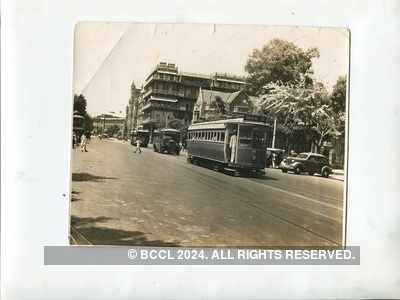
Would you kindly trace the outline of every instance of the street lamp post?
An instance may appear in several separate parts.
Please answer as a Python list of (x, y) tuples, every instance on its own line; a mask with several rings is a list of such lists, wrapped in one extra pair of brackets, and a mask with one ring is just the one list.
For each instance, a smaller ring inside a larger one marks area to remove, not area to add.
[(274, 120), (273, 135), (272, 144), (272, 148), (275, 148), (276, 132), (277, 123), (277, 119), (275, 116)]

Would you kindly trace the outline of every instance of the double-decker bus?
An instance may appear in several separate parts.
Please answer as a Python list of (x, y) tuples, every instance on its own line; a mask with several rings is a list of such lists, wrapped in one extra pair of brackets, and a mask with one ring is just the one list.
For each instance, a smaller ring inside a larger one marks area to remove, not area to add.
[(245, 173), (252, 172), (264, 173), (266, 158), (266, 148), (267, 128), (269, 125), (262, 121), (254, 120), (247, 120), (244, 117), (240, 118), (227, 119), (193, 124), (188, 128), (187, 151), (187, 159), (189, 163), (204, 161), (211, 164), (219, 169), (221, 168)]
[(137, 146), (136, 145), (136, 141), (139, 140), (140, 140), (140, 146), (143, 147), (147, 147), (147, 146), (149, 142), (149, 138), (150, 134), (149, 135), (149, 130), (141, 129), (136, 129), (138, 130), (134, 130), (131, 135), (131, 145)]

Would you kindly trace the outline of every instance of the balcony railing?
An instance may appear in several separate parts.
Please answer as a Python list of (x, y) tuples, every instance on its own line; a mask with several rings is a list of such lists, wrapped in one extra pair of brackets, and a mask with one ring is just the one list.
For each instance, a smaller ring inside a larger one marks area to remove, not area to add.
[(156, 123), (156, 120), (150, 117), (146, 117), (148, 118), (143, 119), (142, 124), (145, 124)]
[(184, 91), (178, 91), (163, 89), (158, 89), (150, 88), (144, 93), (143, 97), (145, 98), (152, 94), (166, 95), (170, 96), (181, 97), (185, 97)]
[(142, 111), (145, 111), (151, 109), (163, 110), (174, 111), (187, 111), (186, 108), (186, 106), (181, 105), (178, 103), (164, 103), (154, 102), (150, 102), (143, 106)]

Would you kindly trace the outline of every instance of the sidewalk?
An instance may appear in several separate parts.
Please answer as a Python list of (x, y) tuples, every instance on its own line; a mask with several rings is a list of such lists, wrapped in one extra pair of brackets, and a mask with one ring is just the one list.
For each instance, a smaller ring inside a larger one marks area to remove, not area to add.
[(333, 169), (333, 173), (330, 175), (330, 179), (331, 178), (339, 180), (344, 181), (345, 177), (344, 170), (340, 169)]

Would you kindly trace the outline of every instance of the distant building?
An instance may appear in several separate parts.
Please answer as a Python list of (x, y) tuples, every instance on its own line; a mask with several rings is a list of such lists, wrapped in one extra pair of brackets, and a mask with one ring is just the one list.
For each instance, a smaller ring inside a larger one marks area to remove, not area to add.
[(213, 90), (200, 89), (200, 90), (193, 112), (193, 122), (205, 121), (217, 118), (222, 114), (228, 115), (233, 114), (255, 114), (259, 112), (259, 98), (249, 95), (243, 90), (232, 92), (224, 92)]
[(141, 96), (138, 99), (137, 127), (141, 127), (151, 131), (157, 128), (172, 127), (180, 129), (189, 126), (192, 121), (194, 107), (198, 99), (200, 88), (224, 92), (232, 92), (242, 90), (246, 85), (245, 81), (239, 77), (216, 73), (212, 75), (199, 74), (184, 72), (180, 72), (175, 64), (160, 62), (146, 79)]
[(121, 133), (122, 132), (123, 132), (126, 122), (126, 118), (116, 117), (115, 116), (106, 114), (102, 114), (97, 116), (93, 118), (93, 125), (94, 133), (97, 134), (104, 133), (108, 130), (107, 129), (115, 125), (119, 127)]

